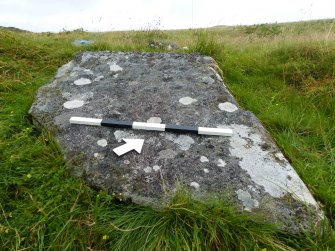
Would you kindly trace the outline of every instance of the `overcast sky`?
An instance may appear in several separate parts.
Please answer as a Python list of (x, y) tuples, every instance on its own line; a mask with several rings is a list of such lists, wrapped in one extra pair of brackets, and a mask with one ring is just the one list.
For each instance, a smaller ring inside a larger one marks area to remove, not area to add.
[(178, 29), (208, 27), (218, 25), (237, 25), (282, 22), (329, 18), (335, 18), (335, 0), (168, 0), (44, 0), (0, 0), (0, 26), (12, 26), (36, 32), (71, 30), (79, 28), (90, 31), (140, 30), (148, 28), (171, 29)]

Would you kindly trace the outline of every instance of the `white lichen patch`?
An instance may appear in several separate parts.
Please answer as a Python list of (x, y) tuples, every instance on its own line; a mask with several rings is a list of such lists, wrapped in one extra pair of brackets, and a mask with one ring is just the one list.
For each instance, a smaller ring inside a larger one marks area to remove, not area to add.
[(190, 149), (191, 146), (194, 142), (193, 138), (187, 135), (182, 135), (176, 136), (173, 134), (165, 134), (165, 137), (166, 139), (171, 141), (178, 145), (178, 146), (180, 149), (185, 151)]
[(63, 106), (67, 109), (73, 109), (78, 108), (84, 105), (84, 101), (80, 100), (70, 100), (72, 101), (68, 101), (63, 104)]
[(191, 186), (197, 189), (201, 186), (196, 182), (191, 182), (190, 185)]
[(110, 71), (115, 72), (121, 71), (124, 69), (115, 63), (117, 62), (112, 62), (107, 64), (110, 66)]
[[(229, 148), (231, 156), (234, 156), (240, 159), (239, 166), (243, 169), (247, 171), (252, 181), (259, 185), (264, 187), (265, 191), (274, 197), (279, 198), (291, 193), (293, 197), (299, 200), (313, 205), (318, 208), (317, 204), (310, 192), (289, 163), (278, 162), (274, 155), (267, 150), (262, 149), (261, 145), (263, 145), (264, 141), (260, 134), (254, 132), (251, 128), (244, 125), (239, 125), (234, 124), (230, 125), (234, 132), (233, 136), (229, 138), (230, 140), (230, 146)], [(250, 140), (254, 143), (248, 148), (242, 147), (248, 143), (246, 139)]]
[(159, 171), (161, 168), (160, 166), (156, 165), (155, 165), (152, 167), (155, 172)]
[(222, 167), (226, 166), (226, 162), (224, 160), (220, 159), (218, 159), (218, 161), (217, 166)]
[(124, 164), (129, 165), (130, 163), (130, 161), (128, 160), (124, 160)]
[(75, 86), (76, 85), (79, 86), (91, 84), (93, 82), (89, 79), (85, 78), (81, 78), (74, 81)]
[(209, 173), (209, 169), (205, 168), (203, 169), (204, 173)]
[(218, 106), (220, 110), (228, 112), (234, 112), (238, 110), (237, 106), (229, 102), (223, 102), (225, 103), (220, 103)]
[(100, 56), (100, 60), (102, 61), (106, 61), (109, 57), (105, 55), (101, 55), (103, 56)]
[(249, 211), (250, 211), (254, 208), (257, 208), (259, 206), (259, 202), (255, 199), (253, 199), (248, 191), (245, 191), (241, 189), (238, 189), (236, 192), (237, 195), (239, 200), (242, 201), (244, 209), (244, 210)]
[(208, 158), (204, 156), (201, 156), (200, 158), (200, 162), (209, 162)]
[(152, 171), (152, 167), (148, 166), (143, 169), (145, 173), (151, 173)]
[(150, 117), (147, 121), (147, 123), (161, 123), (162, 121), (163, 120), (159, 117)]
[(181, 104), (185, 105), (189, 105), (197, 101), (197, 100), (190, 97), (182, 97), (184, 98), (180, 98), (179, 101)]
[(101, 139), (97, 141), (97, 144), (102, 147), (106, 147), (107, 145), (107, 140), (105, 139)]

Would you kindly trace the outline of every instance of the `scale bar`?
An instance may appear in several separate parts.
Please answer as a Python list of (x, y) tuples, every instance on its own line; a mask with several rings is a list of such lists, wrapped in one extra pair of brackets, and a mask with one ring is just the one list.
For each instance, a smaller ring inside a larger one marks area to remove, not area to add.
[(117, 128), (123, 128), (143, 130), (158, 131), (162, 131), (178, 133), (190, 133), (202, 135), (233, 136), (233, 130), (228, 128), (217, 128), (201, 127), (180, 125), (164, 124), (155, 123), (137, 122), (124, 121), (112, 119), (100, 119), (81, 117), (70, 117), (70, 123), (73, 124), (91, 125), (98, 126), (103, 126)]

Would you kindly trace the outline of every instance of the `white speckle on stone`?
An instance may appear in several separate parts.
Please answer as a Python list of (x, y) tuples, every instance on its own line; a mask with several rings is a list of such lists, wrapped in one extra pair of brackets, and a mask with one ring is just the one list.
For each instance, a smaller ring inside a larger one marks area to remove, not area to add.
[(208, 158), (204, 156), (201, 156), (200, 159), (201, 162), (209, 162)]
[(224, 160), (220, 159), (218, 159), (218, 163), (217, 166), (222, 167), (223, 167), (227, 164), (226, 163)]
[(114, 133), (114, 135), (117, 141), (120, 142), (121, 142), (123, 138), (130, 138), (137, 139), (143, 137), (142, 135), (135, 136), (134, 134), (128, 131), (118, 130), (117, 129)]
[(81, 59), (82, 63), (84, 63), (92, 57), (92, 54), (88, 53), (83, 53), (82, 56), (82, 61)]
[(224, 85), (225, 86), (225, 84), (223, 82), (222, 78), (221, 77), (215, 69), (211, 67), (209, 67), (213, 72), (216, 76), (218, 80), (222, 82)]
[(209, 173), (209, 170), (206, 168), (203, 169), (204, 173)]
[[(317, 204), (310, 192), (289, 163), (284, 164), (278, 161), (273, 154), (268, 151), (261, 148), (261, 146), (264, 142), (260, 135), (255, 133), (252, 128), (242, 125), (233, 124), (229, 126), (233, 129), (234, 133), (229, 139), (230, 143), (229, 151), (231, 155), (240, 159), (239, 166), (243, 169), (247, 171), (251, 178), (256, 184), (264, 187), (265, 191), (275, 198), (280, 198), (289, 193), (295, 198), (299, 200), (315, 206), (318, 208)], [(250, 140), (254, 143), (248, 148), (242, 147), (248, 143), (246, 139)]]
[(81, 99), (84, 99), (85, 100), (93, 98), (94, 94), (91, 90), (90, 92), (87, 92), (80, 94)]
[(193, 138), (187, 135), (179, 135), (178, 137), (173, 134), (165, 134), (165, 138), (168, 140), (172, 141), (177, 144), (180, 149), (186, 151), (187, 149), (188, 151), (190, 147), (194, 142)]
[(203, 60), (207, 62), (208, 63), (215, 63), (214, 59), (213, 58), (209, 56), (205, 56), (204, 58), (203, 56)]
[(105, 76), (101, 75), (97, 77), (93, 80), (95, 81), (99, 81), (103, 79), (104, 77)]
[(275, 153), (275, 157), (282, 161), (285, 161), (285, 158), (283, 154), (279, 152), (280, 153)]
[(56, 77), (57, 78), (64, 76), (70, 72), (73, 67), (73, 61), (70, 61), (70, 62), (64, 65), (58, 69)]
[(137, 81), (130, 81), (128, 84), (128, 85), (133, 86), (133, 85), (137, 85), (140, 83)]
[(87, 92), (75, 93), (63, 92), (62, 95), (65, 99), (68, 99), (73, 101), (74, 100), (84, 101), (93, 98), (94, 95), (93, 92)]
[(80, 100), (70, 100), (72, 101), (68, 101), (63, 104), (63, 106), (67, 109), (71, 109), (78, 108), (84, 105), (84, 101)]
[(94, 157), (101, 160), (102, 159), (104, 158), (103, 154), (98, 153), (94, 153)]
[(143, 169), (145, 173), (151, 173), (152, 172), (152, 168), (149, 166), (148, 166)]
[(115, 72), (121, 71), (124, 69), (115, 63), (117, 62), (111, 62), (113, 63), (108, 63), (108, 64), (110, 67), (110, 71)]
[(116, 79), (117, 77), (118, 79), (118, 74), (115, 74), (113, 77)]
[(217, 72), (216, 74), (215, 74), (218, 80), (222, 82), (222, 83), (226, 88), (226, 86), (223, 81), (221, 77)]
[(155, 165), (154, 164), (153, 169), (155, 172), (159, 171), (161, 167), (157, 165)]
[(103, 114), (99, 113), (95, 113), (94, 116), (97, 118), (103, 118)]
[(191, 182), (190, 185), (191, 186), (197, 189), (201, 186), (196, 182)]
[(74, 84), (80, 86), (90, 84), (93, 82), (89, 79), (85, 78), (81, 78), (76, 80), (75, 79)]
[(182, 97), (184, 98), (180, 98), (179, 101), (181, 103), (184, 105), (189, 105), (197, 101), (197, 100), (190, 97)]
[(71, 93), (67, 92), (62, 92), (62, 96), (67, 99), (71, 99), (72, 96)]
[(158, 124), (162, 122), (162, 119), (159, 117), (150, 117), (147, 121), (147, 123), (158, 123)]
[(219, 109), (227, 112), (233, 112), (237, 110), (238, 110), (237, 106), (229, 102), (223, 102), (225, 103), (221, 103), (218, 105)]
[(240, 189), (236, 191), (237, 196), (238, 194), (238, 199), (243, 202), (244, 210), (249, 211), (251, 211), (253, 208), (257, 208), (259, 206), (259, 202), (251, 197), (250, 193), (247, 191), (245, 191)]
[(78, 77), (81, 73), (82, 75), (82, 68), (77, 66), (76, 66), (74, 67), (73, 68), (71, 72), (70, 71), (70, 76), (73, 77)]
[(163, 150), (158, 153), (158, 159), (171, 159), (176, 158), (174, 157), (178, 154), (176, 152), (170, 149), (165, 149), (167, 150)]
[(89, 74), (93, 74), (93, 72), (89, 69), (84, 69), (85, 72)]
[(202, 78), (202, 80), (204, 83), (211, 84), (215, 83), (215, 80), (208, 76), (206, 76)]
[(128, 165), (129, 163), (130, 165), (130, 161), (128, 160), (124, 160), (124, 164)]
[(256, 188), (254, 186), (250, 185), (248, 185), (248, 189), (251, 191), (256, 192)]
[(102, 140), (98, 140), (97, 143), (98, 145), (102, 147), (106, 147), (107, 145), (107, 140), (105, 139), (100, 139)]

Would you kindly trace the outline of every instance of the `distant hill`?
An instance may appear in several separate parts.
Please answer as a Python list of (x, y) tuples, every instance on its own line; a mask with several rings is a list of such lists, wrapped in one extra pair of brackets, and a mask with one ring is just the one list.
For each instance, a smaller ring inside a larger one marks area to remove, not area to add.
[(218, 25), (210, 27), (208, 28), (215, 28), (213, 29), (219, 28), (238, 27), (244, 26), (248, 26), (267, 25), (301, 25), (306, 24), (310, 25), (324, 23), (322, 24), (333, 23), (335, 22), (335, 20), (334, 18), (330, 18), (328, 19), (321, 19), (311, 20), (301, 21), (283, 22), (265, 23), (259, 24), (241, 25)]
[(19, 28), (13, 27), (8, 27), (0, 26), (0, 29), (3, 29), (8, 30), (13, 32), (26, 33), (33, 33), (30, 31), (24, 30)]

